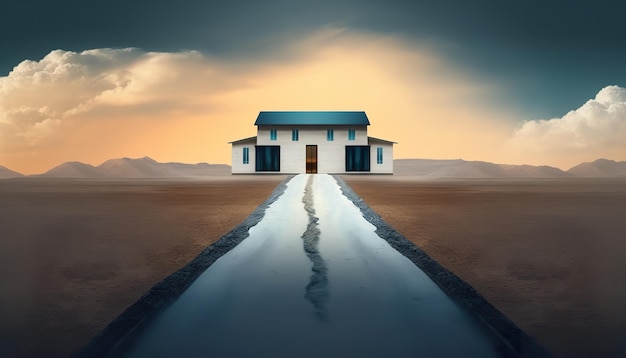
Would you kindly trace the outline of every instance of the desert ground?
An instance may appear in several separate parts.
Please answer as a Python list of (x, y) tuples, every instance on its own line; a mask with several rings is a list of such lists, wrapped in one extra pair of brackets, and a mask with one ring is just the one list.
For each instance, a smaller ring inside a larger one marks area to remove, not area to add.
[(161, 180), (101, 181), (29, 178), (0, 180), (0, 315), (0, 357), (67, 357), (79, 349), (155, 284), (190, 261), (206, 247), (241, 222), (263, 201), (286, 176), (250, 177), (227, 177), (199, 181), (169, 182)]
[(626, 357), (626, 284), (626, 180), (566, 180), (504, 181), (492, 180), (429, 182), (411, 180), (406, 177), (376, 177), (344, 176), (345, 180), (362, 199), (387, 222), (443, 265), (469, 283), (520, 327), (559, 357)]
[[(59, 180), (27, 178), (0, 180), (0, 356), (41, 357), (63, 357), (75, 352), (156, 283), (191, 260), (205, 247), (238, 224), (267, 198), (284, 176), (246, 177), (233, 176), (202, 181), (175, 182), (137, 180), (117, 181)], [(415, 181), (399, 176), (343, 176), (348, 184), (386, 221), (442, 264), (472, 285), (519, 326), (560, 357), (603, 357), (626, 356), (626, 345), (622, 339), (626, 334), (626, 287), (623, 283), (626, 263), (626, 181), (573, 179), (569, 180), (505, 181), (489, 180), (434, 182)]]

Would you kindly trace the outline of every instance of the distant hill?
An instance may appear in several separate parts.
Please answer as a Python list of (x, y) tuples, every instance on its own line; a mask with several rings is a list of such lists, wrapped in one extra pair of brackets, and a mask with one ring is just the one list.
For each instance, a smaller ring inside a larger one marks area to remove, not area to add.
[(401, 176), (411, 176), (420, 177), (426, 179), (443, 179), (466, 178), (473, 179), (506, 178), (562, 178), (571, 177), (572, 175), (557, 168), (546, 166), (516, 165), (509, 165), (497, 164), (480, 161), (467, 161), (459, 159), (453, 160), (411, 159), (399, 159), (394, 161), (394, 174)]
[(24, 175), (20, 173), (9, 169), (3, 166), (0, 166), (0, 179), (6, 179), (10, 178), (23, 177)]
[(212, 165), (205, 163), (192, 164), (176, 163), (160, 163), (148, 157), (134, 159), (130, 158), (125, 158), (113, 159), (106, 161), (97, 167), (79, 162), (66, 162), (42, 174), (37, 177), (62, 178), (170, 178), (199, 177), (221, 175), (230, 175), (230, 166), (220, 164), (216, 165)]
[(599, 159), (595, 161), (582, 163), (568, 170), (567, 172), (576, 177), (589, 178), (626, 178), (626, 161), (619, 162), (605, 159)]
[(163, 165), (148, 157), (135, 159), (127, 158), (113, 159), (106, 161), (98, 167), (102, 169), (111, 177), (124, 178), (158, 178), (179, 177), (178, 173), (172, 171), (164, 165)]
[(78, 162), (67, 162), (53, 168), (46, 172), (42, 174), (37, 176), (41, 177), (58, 178), (100, 178), (107, 177), (106, 172), (99, 168), (91, 165)]

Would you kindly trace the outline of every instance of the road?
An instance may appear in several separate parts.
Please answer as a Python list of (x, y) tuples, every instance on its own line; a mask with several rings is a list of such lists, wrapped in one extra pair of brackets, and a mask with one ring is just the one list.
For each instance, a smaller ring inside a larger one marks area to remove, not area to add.
[(456, 305), (422, 271), (375, 233), (375, 227), (363, 218), (360, 210), (342, 194), (333, 176), (300, 174), (292, 178), (281, 196), (266, 209), (263, 219), (249, 230), (249, 237), (216, 261), (173, 303), (133, 334), (133, 342), (124, 342), (126, 357), (210, 356), (217, 357), (499, 357), (497, 339), (479, 320)]

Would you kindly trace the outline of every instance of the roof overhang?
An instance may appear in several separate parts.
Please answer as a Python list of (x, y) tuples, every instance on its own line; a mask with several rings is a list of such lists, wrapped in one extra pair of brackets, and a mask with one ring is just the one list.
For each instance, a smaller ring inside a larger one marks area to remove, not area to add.
[(364, 111), (261, 111), (255, 122), (256, 126), (265, 125), (351, 125), (355, 126), (370, 125), (369, 120)]
[(399, 144), (396, 142), (390, 141), (368, 136), (368, 142), (371, 141), (384, 143), (389, 144)]
[(252, 141), (256, 142), (257, 137), (255, 136), (253, 137), (246, 138), (238, 140), (237, 140), (230, 142), (227, 143), (229, 144), (237, 144), (247, 142), (252, 142)]

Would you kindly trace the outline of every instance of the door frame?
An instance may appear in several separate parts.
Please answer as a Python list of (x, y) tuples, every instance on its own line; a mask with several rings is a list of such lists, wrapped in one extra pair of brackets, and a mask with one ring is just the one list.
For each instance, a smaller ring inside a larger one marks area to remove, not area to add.
[(306, 145), (305, 152), (305, 173), (313, 174), (318, 173), (318, 150), (317, 145)]

